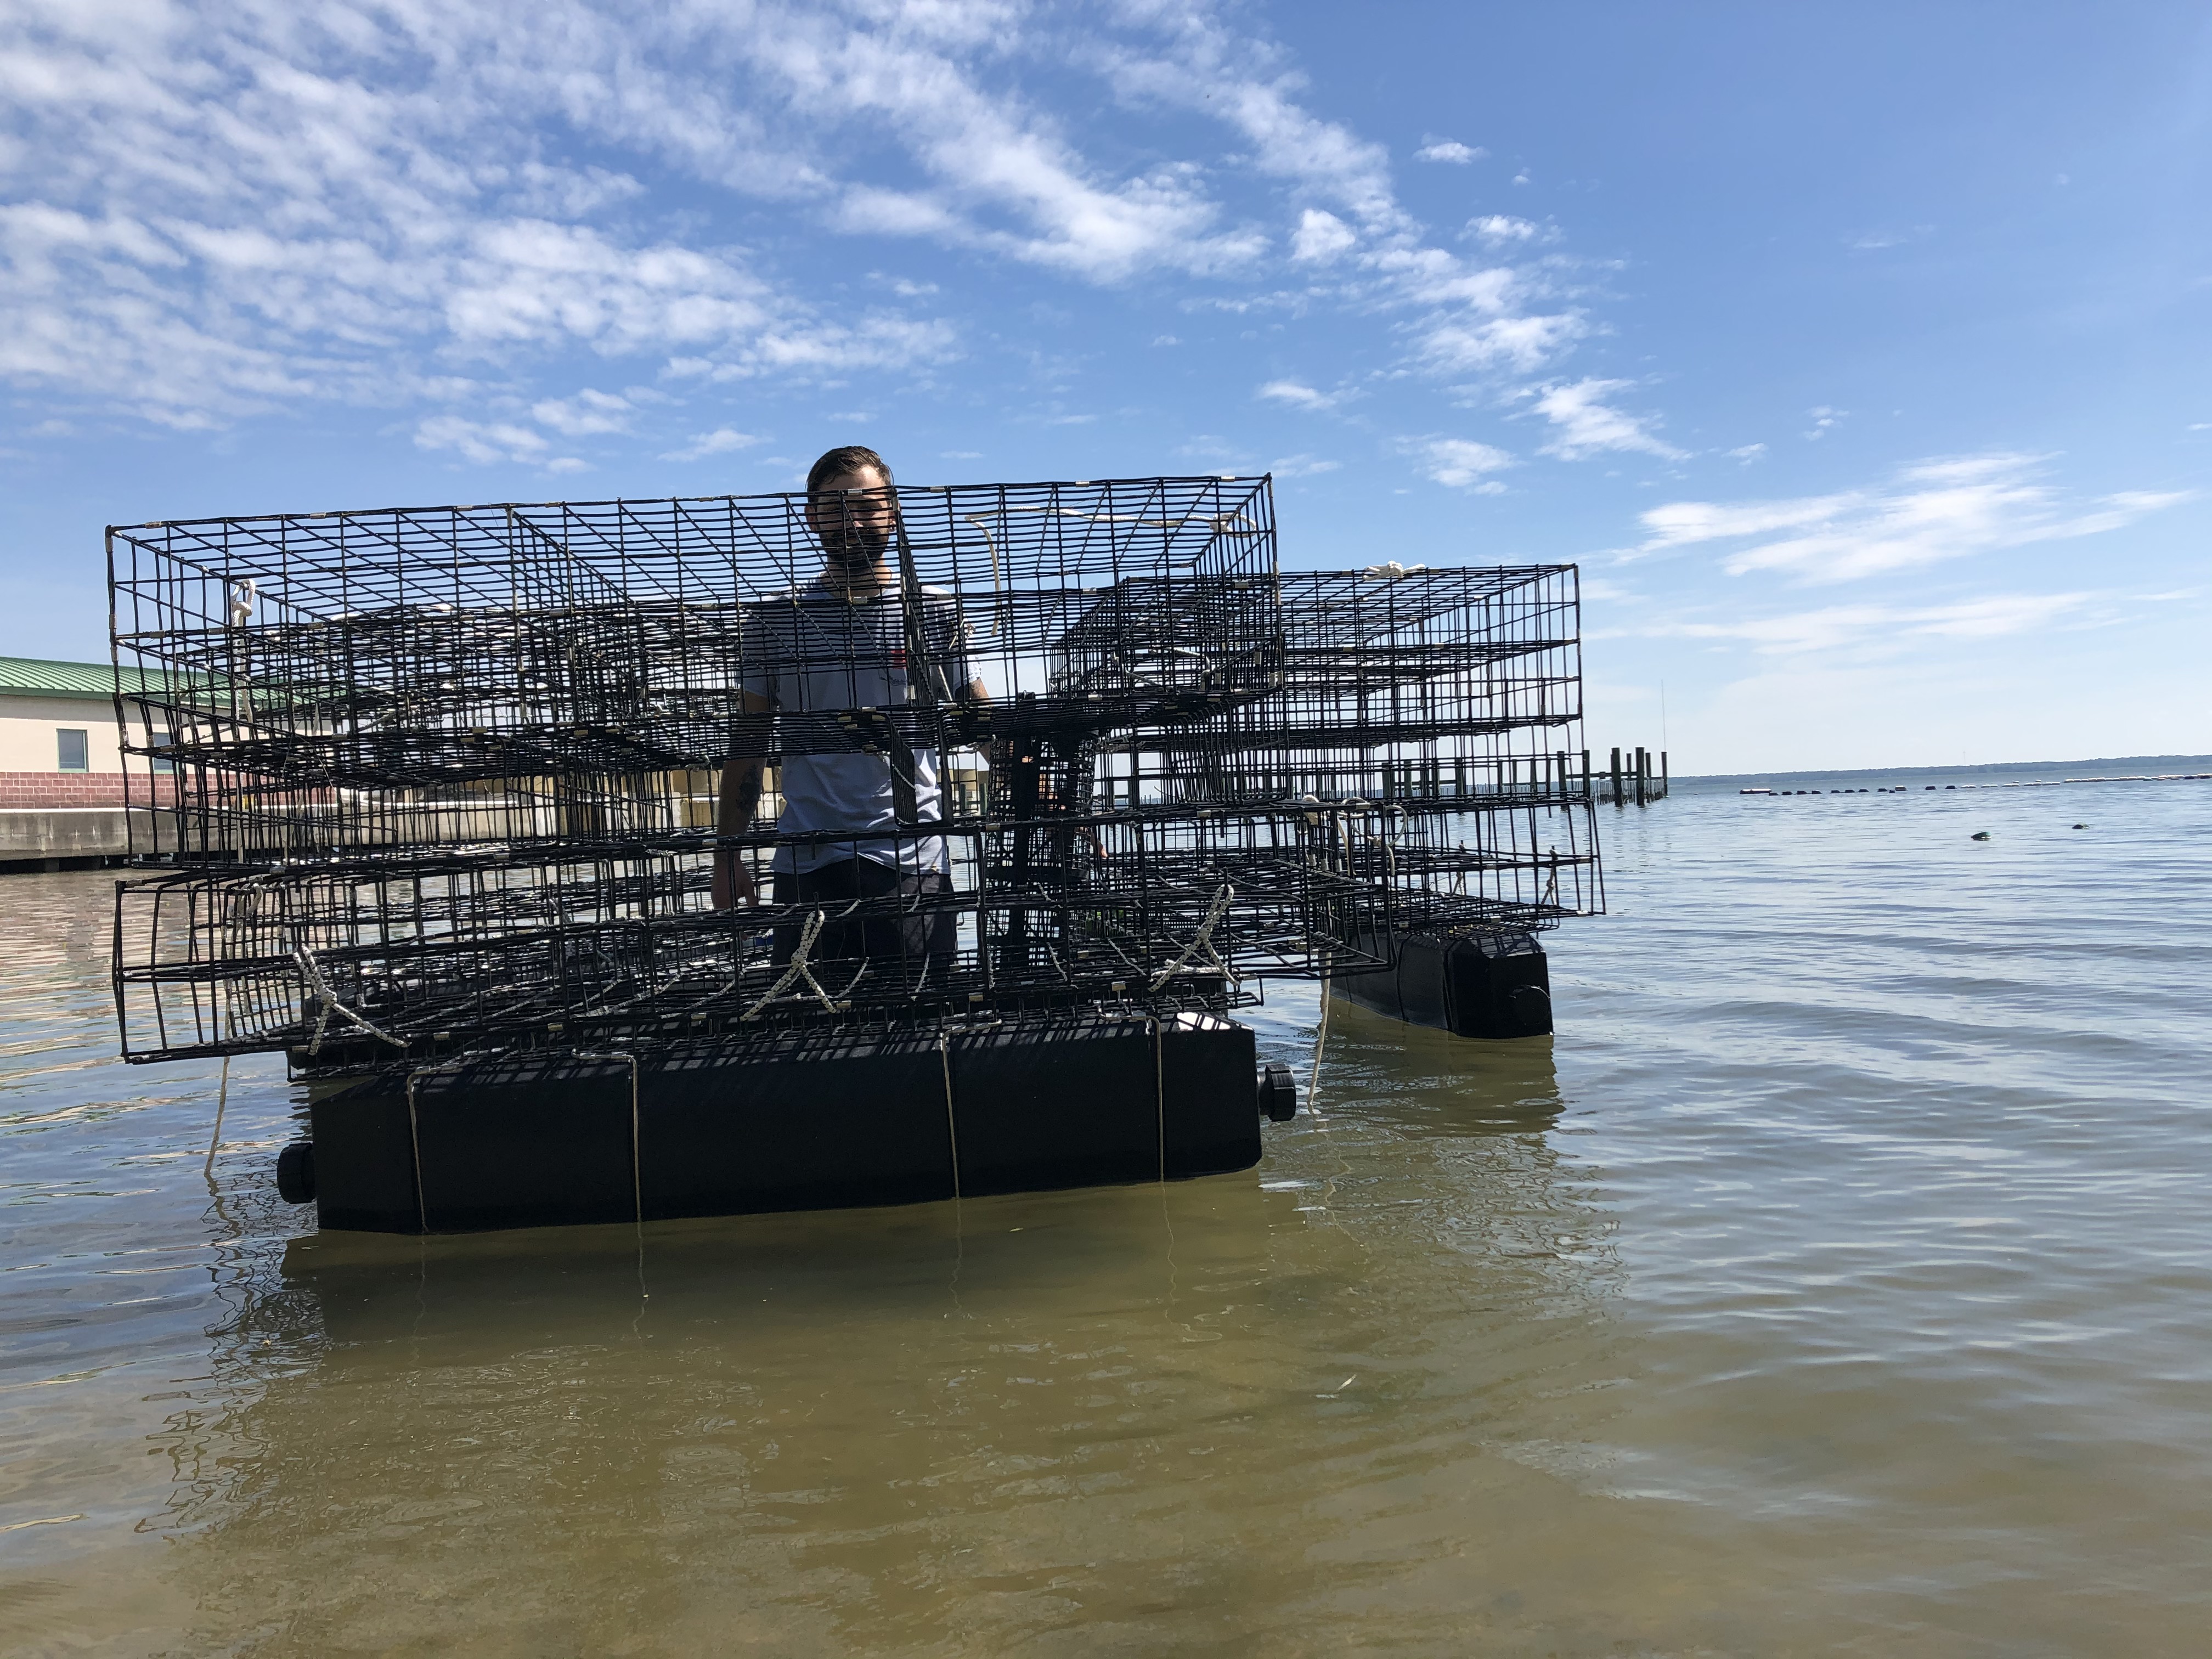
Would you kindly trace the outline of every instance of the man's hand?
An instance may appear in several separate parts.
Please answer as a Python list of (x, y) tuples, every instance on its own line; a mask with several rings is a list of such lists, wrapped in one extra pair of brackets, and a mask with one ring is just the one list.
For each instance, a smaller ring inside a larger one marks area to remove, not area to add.
[(714, 867), (712, 893), (713, 908), (719, 910), (739, 907), (752, 908), (759, 903), (757, 884), (735, 848), (717, 851)]

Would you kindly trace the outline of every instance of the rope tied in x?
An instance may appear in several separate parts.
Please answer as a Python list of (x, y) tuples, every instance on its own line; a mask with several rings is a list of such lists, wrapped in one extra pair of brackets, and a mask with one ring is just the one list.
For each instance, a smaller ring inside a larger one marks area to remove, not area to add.
[(776, 981), (739, 1017), (744, 1022), (756, 1019), (765, 1007), (778, 1000), (794, 982), (802, 979), (828, 1011), (836, 1012), (838, 1006), (814, 976), (809, 957), (825, 921), (825, 911), (817, 908), (810, 915), (803, 927), (792, 959)]
[(1234, 887), (1225, 882), (1215, 895), (1204, 918), (1189, 945), (1152, 980), (1148, 990), (1157, 993), (1171, 977), (1188, 970), (1192, 960), (1201, 955), (1232, 983), (1240, 982), (1240, 977), (1222, 958), (1212, 944), (1212, 934), (1226, 913), (1234, 897)]
[(389, 1034), (355, 1011), (346, 1007), (330, 989), (312, 950), (295, 941), (291, 952), (312, 997), (321, 1004), (321, 1011), (307, 1049), (310, 1055), (318, 1054), (325, 1036), (331, 1018), (334, 1014), (368, 1035), (396, 1048), (405, 1048), (408, 1045), (405, 1040)]

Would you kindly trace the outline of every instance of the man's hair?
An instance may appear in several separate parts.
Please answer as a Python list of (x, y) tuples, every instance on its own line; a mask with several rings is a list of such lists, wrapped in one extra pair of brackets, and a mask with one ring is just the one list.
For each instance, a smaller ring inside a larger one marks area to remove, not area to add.
[(814, 463), (807, 476), (806, 486), (809, 495), (817, 493), (826, 479), (856, 472), (864, 467), (875, 469), (887, 488), (894, 483), (890, 469), (876, 451), (861, 446), (845, 446), (829, 450)]

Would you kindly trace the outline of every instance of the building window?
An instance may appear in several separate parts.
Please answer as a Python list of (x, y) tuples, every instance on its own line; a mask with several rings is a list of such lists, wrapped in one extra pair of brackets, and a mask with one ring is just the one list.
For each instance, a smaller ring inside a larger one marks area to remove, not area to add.
[(88, 731), (84, 729), (58, 728), (58, 769), (65, 772), (82, 772), (88, 770)]
[[(151, 771), (155, 774), (172, 774), (174, 770), (173, 759), (157, 753), (151, 757)], [(155, 730), (150, 732), (151, 746), (156, 750), (172, 745), (174, 741), (173, 732)]]

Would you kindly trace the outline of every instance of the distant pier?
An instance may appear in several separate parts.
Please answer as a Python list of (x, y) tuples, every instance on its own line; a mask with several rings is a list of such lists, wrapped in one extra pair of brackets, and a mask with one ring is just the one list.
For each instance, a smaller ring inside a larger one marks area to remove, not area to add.
[(1669, 792), (1670, 771), (1667, 750), (1651, 751), (1640, 745), (1627, 749), (1612, 747), (1607, 771), (1594, 777), (1591, 772), (1591, 750), (1582, 751), (1584, 793), (1590, 799), (1623, 807), (1631, 804), (1642, 807), (1667, 798)]

